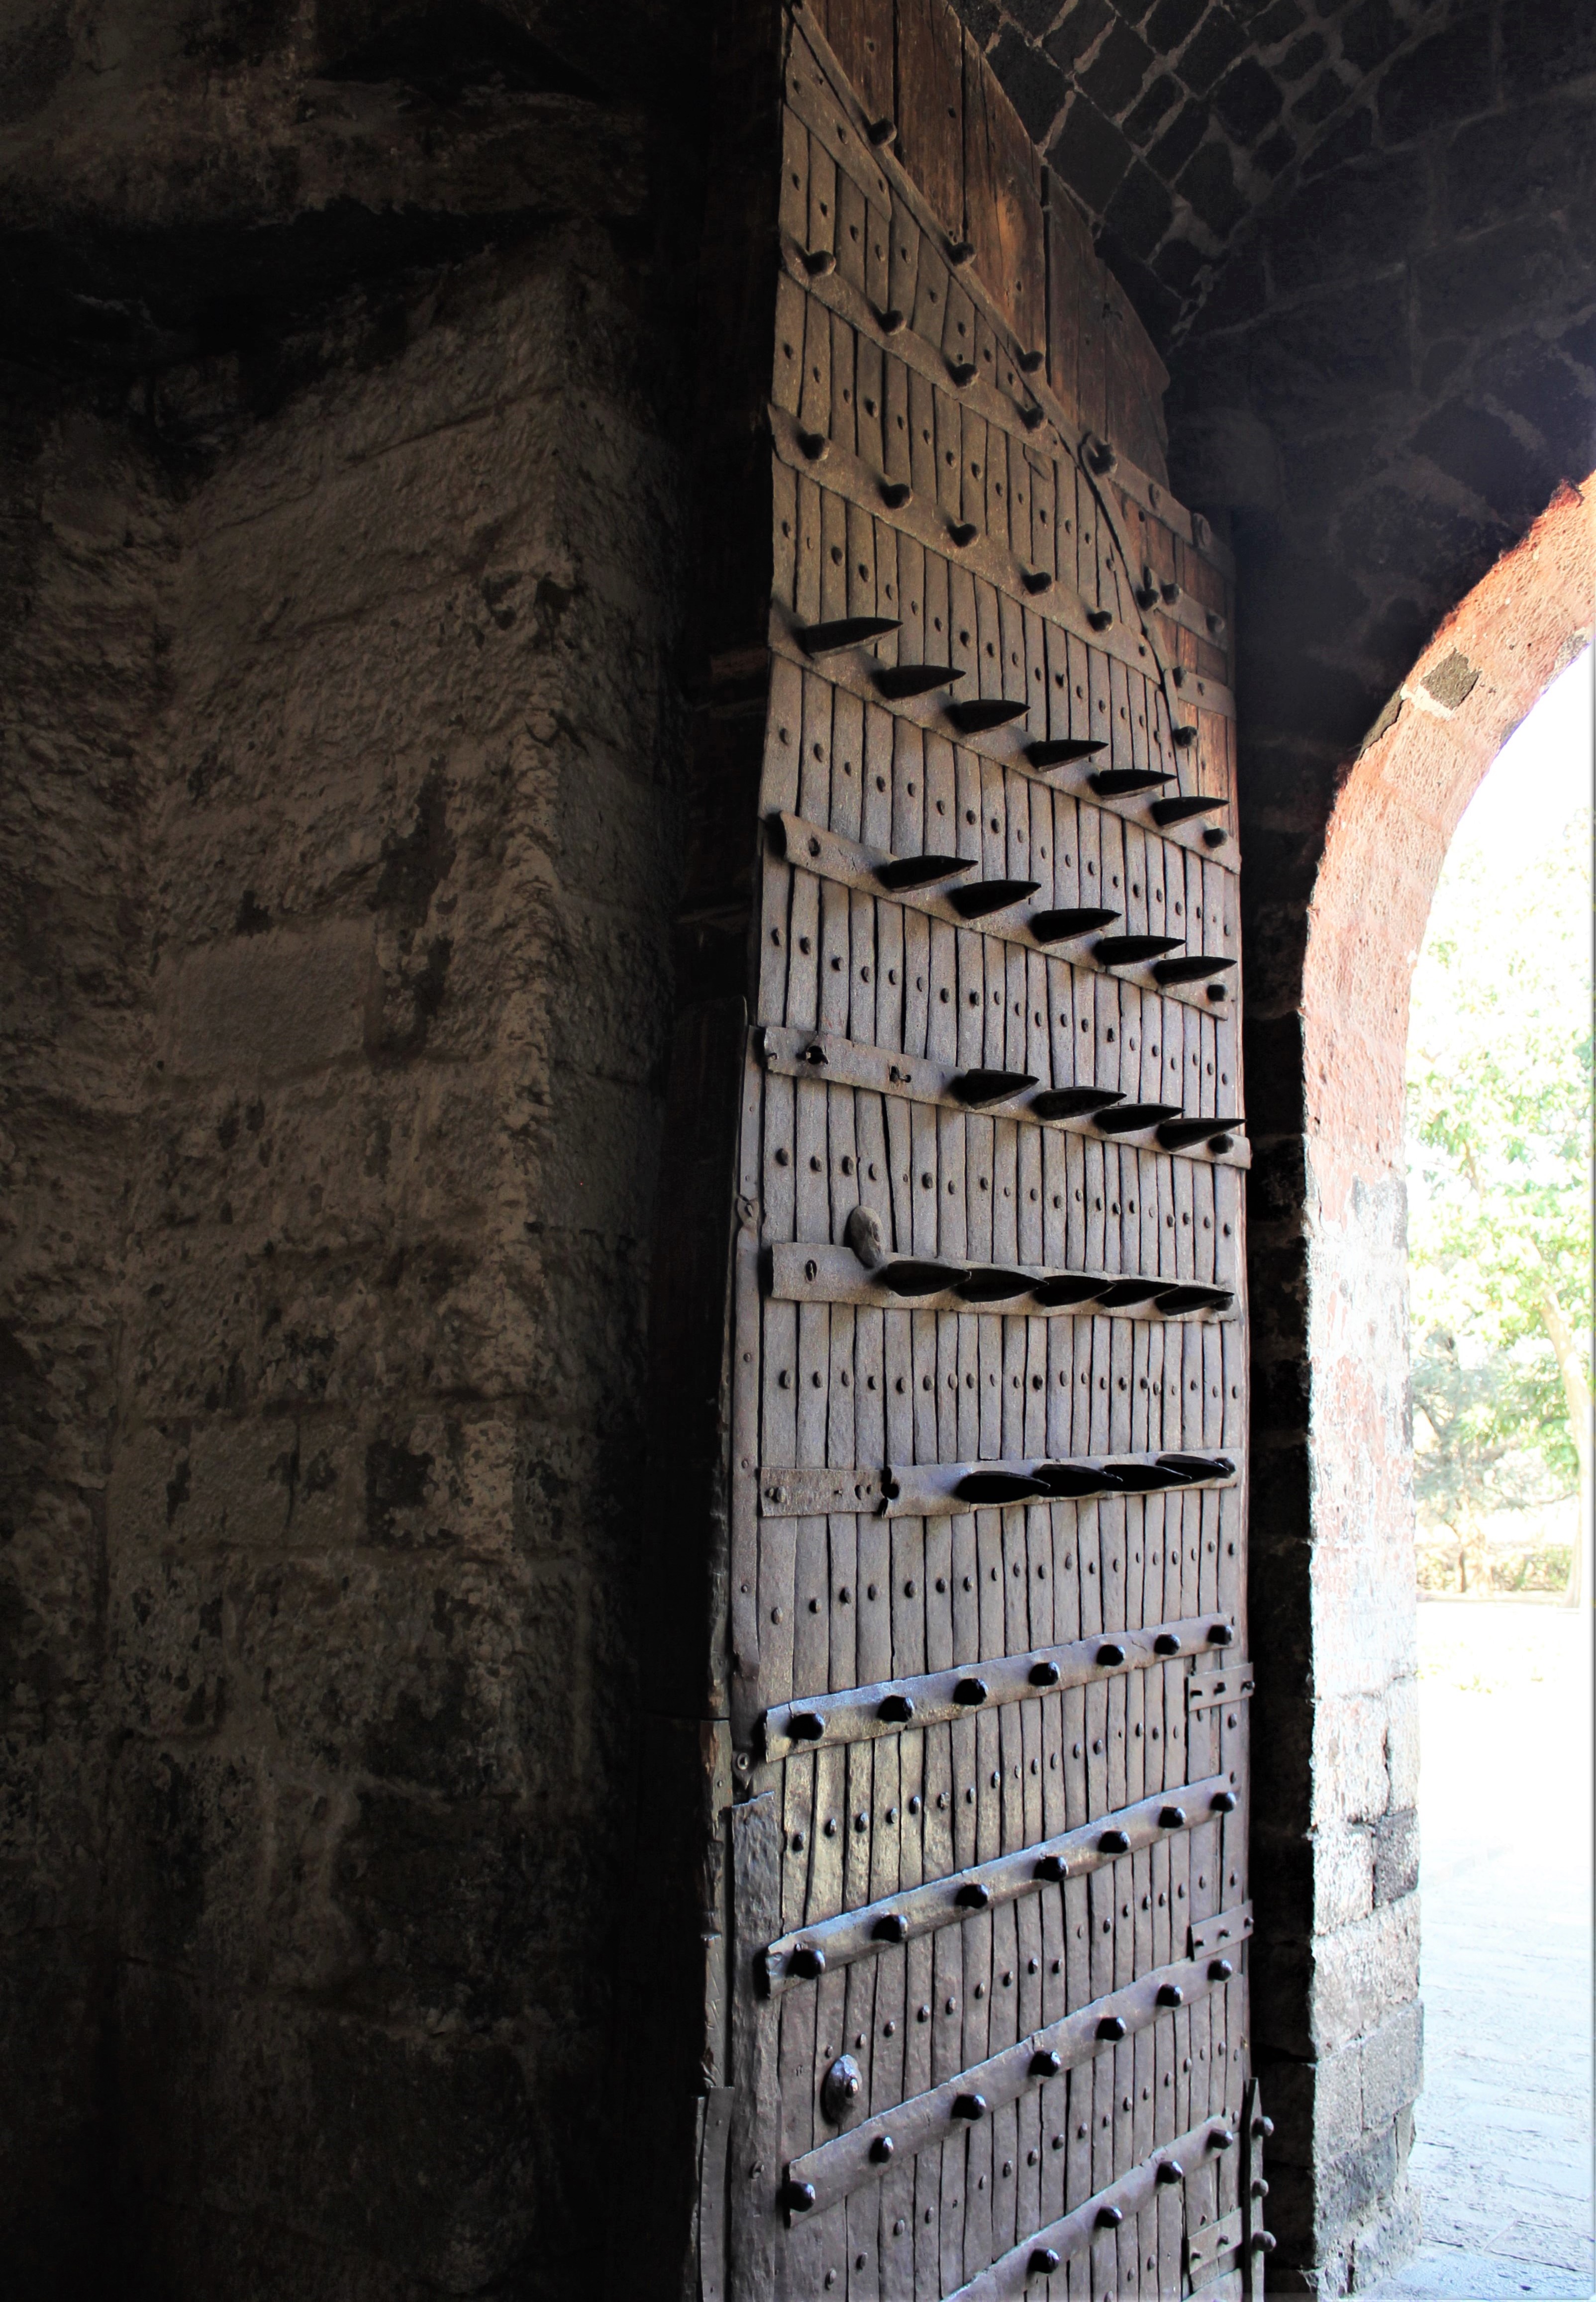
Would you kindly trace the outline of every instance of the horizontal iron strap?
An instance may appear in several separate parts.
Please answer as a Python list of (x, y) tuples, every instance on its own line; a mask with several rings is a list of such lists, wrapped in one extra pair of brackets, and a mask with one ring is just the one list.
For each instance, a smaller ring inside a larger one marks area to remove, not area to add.
[[(1163, 700), (1172, 725), (1193, 725), (1202, 710), (1234, 719), (1235, 698), (1228, 684), (1186, 669), (1179, 682), (1144, 618), (1134, 626), (1118, 620), (1099, 630), (1090, 621), (1091, 613), (1071, 585), (1056, 578), (1040, 593), (1028, 589), (1026, 563), (983, 531), (958, 542), (947, 513), (937, 502), (916, 496), (895, 508), (886, 504), (882, 490), (894, 483), (840, 442), (806, 432), (796, 416), (772, 401), (767, 405), (772, 444), (778, 461), (877, 518), (890, 512), (890, 525), (987, 582), (1017, 604), (1148, 678)], [(791, 646), (785, 614), (773, 608), (770, 625), (771, 644), (785, 651)], [(1138, 580), (1121, 533), (1114, 535), (1129, 584)], [(1117, 532), (1116, 516), (1105, 504), (1102, 514)]]
[(1242, 2210), (1238, 2207), (1219, 2220), (1187, 2234), (1187, 2265), (1189, 2276), (1195, 2289), (1199, 2279), (1214, 2269), (1222, 2256), (1240, 2247), (1244, 2236)]
[[(1233, 718), (1235, 700), (1228, 684), (1181, 667), (1178, 680), (1145, 614), (1136, 622), (1093, 623), (1096, 613), (1069, 579), (1049, 576), (1045, 588), (1033, 589), (1027, 577), (1036, 572), (1012, 548), (984, 531), (955, 528), (938, 501), (917, 495), (888, 503), (882, 491), (895, 483), (839, 441), (808, 433), (794, 414), (772, 402), (768, 409), (773, 444), (779, 460), (877, 519), (889, 511), (891, 526), (993, 586), (1051, 625), (1146, 676), (1162, 696), (1172, 725), (1193, 725), (1202, 710)], [(771, 618), (772, 644), (790, 645), (786, 618), (776, 608)], [(1140, 573), (1123, 554), (1124, 539), (1118, 536), (1128, 592), (1140, 582)], [(939, 388), (948, 393), (948, 377), (944, 367)], [(1115, 515), (1105, 506), (1103, 516), (1113, 525)]]
[[(760, 1476), (760, 1515), (764, 1518), (863, 1515), (890, 1517), (951, 1516), (983, 1508), (1025, 1508), (1147, 1492), (1189, 1492), (1235, 1486), (1240, 1474), (1233, 1468), (1210, 1477), (1187, 1477), (1177, 1483), (1161, 1481), (1141, 1490), (1128, 1483), (1138, 1467), (1154, 1474), (1163, 1458), (1155, 1454), (1125, 1452), (1111, 1456), (1044, 1458), (895, 1466), (764, 1466)], [(960, 1483), (978, 1477), (1031, 1480), (1043, 1466), (1079, 1473), (1084, 1483), (1098, 1472), (1105, 1473), (1101, 1489), (1068, 1496), (1035, 1491), (1010, 1497), (960, 1495)], [(1126, 1473), (1126, 1477), (1112, 1475), (1113, 1466)]]
[(967, 1717), (979, 1709), (989, 1710), (1197, 1654), (1233, 1642), (1233, 1625), (1215, 1614), (1130, 1630), (1117, 1631), (1008, 1656), (786, 1702), (767, 1710), (764, 1722), (764, 1756), (774, 1763), (796, 1750), (854, 1743)]
[[(974, 927), (986, 937), (1034, 954), (1040, 952), (1090, 974), (1111, 974), (1206, 1012), (1214, 1004), (1206, 999), (1205, 984), (1163, 983), (1154, 973), (1155, 960), (1110, 965), (1093, 957), (1093, 940), (1103, 929), (1087, 929), (1076, 936), (1040, 943), (1030, 930), (1032, 919), (1044, 919), (1054, 906), (1039, 894), (1017, 898), (1012, 904), (970, 920), (953, 900), (953, 892), (979, 889), (981, 878), (946, 873), (946, 886), (888, 887), (878, 877), (881, 867), (901, 859), (888, 851), (869, 848), (785, 811), (769, 820), (768, 834), (788, 862), (819, 878), (870, 894), (876, 901), (902, 904), (963, 930)], [(1181, 953), (1177, 938), (1175, 955), (1222, 960), (1226, 954)], [(1150, 828), (1148, 837), (1163, 840), (1168, 835)], [(1122, 932), (1123, 921), (1115, 921), (1114, 933)]]
[[(924, 196), (890, 147), (873, 154), (877, 181), (874, 184), (836, 130), (844, 124), (868, 141), (868, 125), (842, 70), (811, 24), (802, 48), (804, 62), (815, 64), (836, 113), (830, 121), (819, 88), (805, 85), (805, 74), (789, 74), (787, 97), (796, 113), (855, 180), (869, 200), (881, 201), (883, 181), (891, 203), (902, 206), (940, 256), (947, 252), (946, 232)], [(1114, 477), (1119, 486), (1172, 529), (1229, 579), (1235, 575), (1234, 555), (1203, 521), (1200, 528), (1167, 487), (1151, 479), (1121, 452)], [(1019, 365), (1018, 355), (1036, 349), (1018, 345), (1011, 325), (974, 267), (962, 272), (960, 283), (1004, 351), (1006, 365)], [(804, 285), (853, 324), (861, 324), (856, 314), (868, 314), (872, 334), (884, 335), (868, 302), (840, 270), (813, 279), (804, 273)], [(1071, 454), (1091, 435), (1054, 395), (1042, 369), (1026, 377), (1025, 391), (1041, 406), (1051, 431)], [(911, 362), (928, 374), (946, 374), (945, 354), (910, 326), (893, 336), (893, 349), (916, 347)], [(1000, 391), (977, 403), (983, 414), (1011, 427), (1019, 409)]]
[[(1234, 2141), (1223, 2116), (1212, 2116), (1155, 2151), (1153, 2155), (1058, 2221), (1032, 2235), (952, 2295), (948, 2302), (1015, 2302), (1032, 2289), (1031, 2282), (1045, 2265), (1033, 2272), (1031, 2264), (1038, 2255), (1053, 2254), (1060, 2264), (1088, 2250), (1102, 2229), (1132, 2218), (1154, 2200), (1160, 2187), (1160, 2167), (1180, 2170), (1170, 2176), (1171, 2185), (1189, 2177)], [(1106, 2226), (1098, 2219), (1116, 2208)]]
[[(976, 2066), (834, 2138), (787, 2165), (787, 2180), (812, 2186), (819, 2211), (883, 2176), (887, 2166), (944, 2139), (962, 2121), (955, 2105), (979, 2097), (988, 2113), (1066, 2069), (1089, 2061), (1123, 2037), (1147, 2029), (1176, 2003), (1160, 1993), (1180, 1992), (1180, 2003), (1189, 2006), (1230, 1978), (1210, 1973), (1210, 1959), (1195, 1958), (1169, 1964), (1047, 2026)], [(1234, 1940), (1251, 1933), (1250, 1920), (1237, 1912)]]
[[(1239, 1315), (1234, 1304), (1227, 1308), (1200, 1306), (1187, 1311), (1159, 1310), (1154, 1289), (1164, 1296), (1186, 1290), (1194, 1283), (1169, 1276), (1149, 1281), (1147, 1301), (1116, 1306), (1096, 1303), (1090, 1297), (1062, 1306), (1036, 1301), (1025, 1288), (1002, 1298), (972, 1296), (950, 1288), (908, 1296), (886, 1283), (880, 1272), (867, 1271), (851, 1248), (799, 1243), (778, 1243), (770, 1249), (770, 1295), (778, 1301), (842, 1303), (890, 1308), (992, 1313), (1029, 1316), (1115, 1316), (1204, 1323), (1228, 1321)], [(1138, 1278), (1137, 1273), (1076, 1272), (1063, 1267), (1016, 1264), (1004, 1268), (1036, 1283), (1068, 1277), (1096, 1278), (1105, 1289)]]
[[(779, 1076), (824, 1079), (831, 1084), (898, 1096), (909, 1101), (968, 1111), (971, 1107), (953, 1087), (962, 1074), (961, 1067), (853, 1041), (834, 1034), (769, 1024), (753, 1026), (756, 1049), (769, 1072)], [(1018, 1096), (1033, 1092), (1028, 1086), (1012, 1097), (981, 1104), (982, 1113), (1101, 1139), (1104, 1131), (1094, 1119), (1073, 1116), (1037, 1120)], [(1247, 1168), (1252, 1162), (1247, 1138), (1231, 1130), (1224, 1130), (1231, 1147), (1221, 1154), (1211, 1151), (1205, 1142), (1166, 1155), (1207, 1164)], [(1143, 1130), (1118, 1134), (1116, 1140), (1150, 1150), (1159, 1150), (1155, 1123)]]
[(1170, 1789), (1026, 1848), (805, 1927), (770, 1944), (759, 1959), (766, 1988), (773, 1995), (835, 1969), (967, 1919), (974, 1911), (1019, 1900), (1067, 1877), (1076, 1878), (1206, 1823), (1235, 1803), (1228, 1774), (1217, 1774)]

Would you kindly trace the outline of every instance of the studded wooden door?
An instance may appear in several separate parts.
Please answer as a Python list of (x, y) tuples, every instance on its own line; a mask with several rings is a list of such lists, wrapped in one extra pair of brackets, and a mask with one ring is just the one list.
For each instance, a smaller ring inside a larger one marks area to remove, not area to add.
[(747, 933), (727, 1340), (726, 2059), (706, 2121), (696, 2274), (706, 2300), (1176, 2294), (1259, 2288), (1258, 2113), (1247, 2065), (1244, 1206), (1228, 555), (1163, 483), (1153, 354), (956, 21), (927, 0), (834, 0), (772, 17), (780, 106), (752, 105), (743, 166), (779, 168), (778, 211), (743, 261), (774, 274), (774, 327), (752, 475), (770, 525), (752, 556), (719, 542), (722, 594), (756, 567), (762, 629), (718, 658), (701, 757), (758, 749), (758, 801), (735, 773), (707, 778), (710, 851), (758, 853), (743, 909), (700, 870), (696, 931)]

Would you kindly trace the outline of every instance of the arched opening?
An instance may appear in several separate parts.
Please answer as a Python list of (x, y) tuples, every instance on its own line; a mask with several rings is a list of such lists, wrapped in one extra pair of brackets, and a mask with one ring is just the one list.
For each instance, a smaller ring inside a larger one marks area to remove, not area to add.
[[(1434, 635), (1390, 702), (1338, 792), (1309, 911), (1301, 1003), (1305, 1091), (1302, 1210), (1308, 1371), (1306, 1572), (1265, 1560), (1264, 1578), (1294, 1576), (1310, 1720), (1306, 1827), (1315, 1872), (1303, 2058), (1317, 2069), (1312, 2161), (1320, 2200), (1331, 2194), (1335, 2168), (1399, 2201), (1381, 2236), (1386, 2259), (1420, 2232), (1417, 2203), (1402, 2181), (1412, 2118), (1399, 2108), (1380, 2167), (1368, 2159), (1382, 2105), (1412, 2102), (1420, 2070), (1417, 1659), (1407, 1290), (1404, 1090), (1410, 979), (1443, 862), (1462, 813), (1509, 735), (1589, 639), (1592, 615), (1591, 493), (1565, 488), (1520, 544), (1499, 561)], [(1341, 2113), (1323, 2071), (1335, 2062), (1354, 2094), (1343, 2139), (1330, 2130)], [(1344, 2265), (1349, 2285), (1367, 2288), (1382, 2274), (1375, 2258)]]

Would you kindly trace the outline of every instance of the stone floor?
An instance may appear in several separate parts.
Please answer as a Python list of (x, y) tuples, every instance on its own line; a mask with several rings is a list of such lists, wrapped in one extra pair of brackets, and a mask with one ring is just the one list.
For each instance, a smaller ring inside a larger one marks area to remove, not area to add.
[(1425, 2080), (1410, 2169), (1423, 2196), (1425, 2244), (1403, 2269), (1367, 2291), (1371, 2296), (1494, 2302), (1497, 2297), (1590, 2298), (1592, 2294), (1592, 1744), (1590, 1623), (1558, 1607), (1437, 1600), (1420, 1608), (1423, 1771), (1421, 1802)]

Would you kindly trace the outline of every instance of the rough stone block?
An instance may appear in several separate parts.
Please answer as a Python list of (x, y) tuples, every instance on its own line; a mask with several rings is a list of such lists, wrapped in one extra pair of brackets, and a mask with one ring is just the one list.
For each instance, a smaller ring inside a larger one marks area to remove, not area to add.
[(1315, 1942), (1307, 2020), (1321, 2053), (1352, 2043), (1371, 2027), (1415, 2000), (1418, 1991), (1418, 1897), (1411, 1895), (1402, 1901), (1379, 1906), (1368, 1920)]
[(1423, 2004), (1416, 2001), (1400, 2009), (1361, 2042), (1356, 2052), (1361, 2073), (1362, 2125), (1372, 2132), (1393, 2122), (1417, 2100), (1423, 2086)]
[(166, 1007), (167, 1063), (175, 1075), (233, 1078), (242, 1084), (317, 1070), (362, 1053), (376, 980), (374, 943), (369, 925), (333, 921), (313, 930), (253, 937), (190, 954), (176, 963)]
[(1374, 1906), (1377, 1842), (1369, 1828), (1330, 1822), (1318, 1827), (1313, 1842), (1313, 1895), (1314, 1931), (1322, 1937), (1366, 1919)]
[(1419, 1819), (1415, 1810), (1410, 1808), (1383, 1817), (1374, 1827), (1375, 1857), (1374, 1878), (1374, 1899), (1381, 1903), (1396, 1902), (1415, 1891), (1419, 1878), (1420, 1845)]

